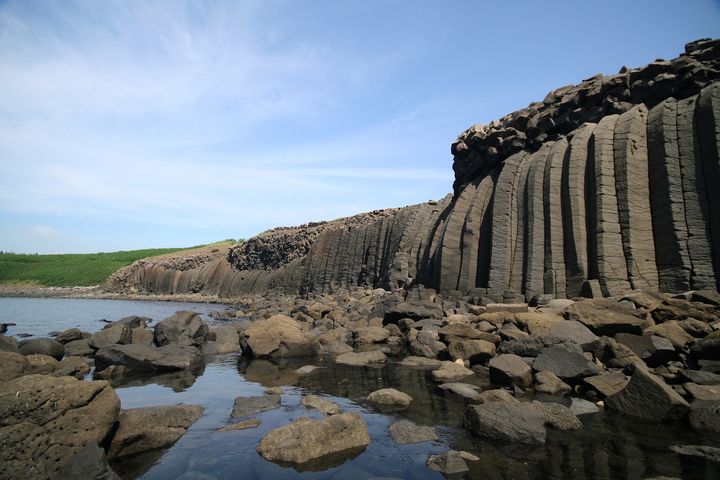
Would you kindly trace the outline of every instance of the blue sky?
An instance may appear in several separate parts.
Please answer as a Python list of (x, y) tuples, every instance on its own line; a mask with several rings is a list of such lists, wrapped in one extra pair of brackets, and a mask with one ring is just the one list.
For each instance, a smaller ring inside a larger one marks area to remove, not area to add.
[(452, 191), (450, 143), (473, 123), (485, 123), (542, 98), (550, 90), (600, 73), (613, 74), (623, 65), (638, 67), (658, 58), (677, 57), (686, 42), (702, 37), (720, 37), (720, 2), (716, 1), (416, 1), (130, 1), (0, 1), (0, 251), (47, 253), (107, 251), (148, 247), (187, 246), (229, 238), (247, 237), (274, 226), (291, 225), (437, 199)]

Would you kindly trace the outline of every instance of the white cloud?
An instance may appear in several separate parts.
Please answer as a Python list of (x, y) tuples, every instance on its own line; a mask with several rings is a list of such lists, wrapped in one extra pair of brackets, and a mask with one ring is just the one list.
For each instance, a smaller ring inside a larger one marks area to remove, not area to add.
[(33, 227), (29, 229), (30, 233), (42, 237), (54, 237), (58, 234), (57, 230), (49, 226), (43, 225), (39, 225)]

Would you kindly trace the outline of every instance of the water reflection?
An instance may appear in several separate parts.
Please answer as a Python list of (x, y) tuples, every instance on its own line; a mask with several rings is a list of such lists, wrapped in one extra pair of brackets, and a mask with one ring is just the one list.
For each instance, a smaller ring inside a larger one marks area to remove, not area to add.
[(139, 387), (148, 385), (155, 384), (171, 388), (175, 392), (182, 392), (192, 387), (198, 377), (202, 375), (205, 369), (204, 365), (199, 368), (192, 370), (183, 370), (172, 372), (159, 373), (145, 372), (129, 372), (107, 379), (113, 388)]

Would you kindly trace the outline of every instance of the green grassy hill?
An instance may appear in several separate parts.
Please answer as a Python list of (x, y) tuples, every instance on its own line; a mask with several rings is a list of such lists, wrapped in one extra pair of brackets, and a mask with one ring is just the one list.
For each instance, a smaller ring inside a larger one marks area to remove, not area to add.
[(31, 283), (44, 286), (87, 286), (100, 284), (106, 280), (108, 276), (120, 268), (128, 265), (141, 258), (175, 252), (186, 249), (180, 248), (162, 248), (158, 249), (150, 249), (89, 254), (60, 254), (48, 255), (26, 254), (0, 253), (0, 283)]

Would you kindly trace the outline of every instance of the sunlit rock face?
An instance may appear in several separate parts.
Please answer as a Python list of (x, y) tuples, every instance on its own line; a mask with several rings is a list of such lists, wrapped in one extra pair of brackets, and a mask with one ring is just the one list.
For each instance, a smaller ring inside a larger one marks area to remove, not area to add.
[(452, 145), (454, 181), (453, 194), (439, 201), (367, 213), (334, 221), (270, 230), (234, 248), (139, 262), (118, 272), (107, 282), (110, 290), (158, 293), (201, 293), (225, 295), (280, 290), (291, 292), (326, 292), (354, 286), (405, 288), (419, 284), (441, 291), (508, 299), (546, 294), (561, 298), (582, 295), (615, 295), (634, 288), (671, 292), (717, 288), (720, 271), (720, 52), (719, 40), (700, 40), (686, 45), (684, 54), (673, 60), (659, 60), (639, 69), (622, 69), (614, 76), (599, 75), (549, 93), (543, 100), (486, 125), (476, 125), (463, 132)]

